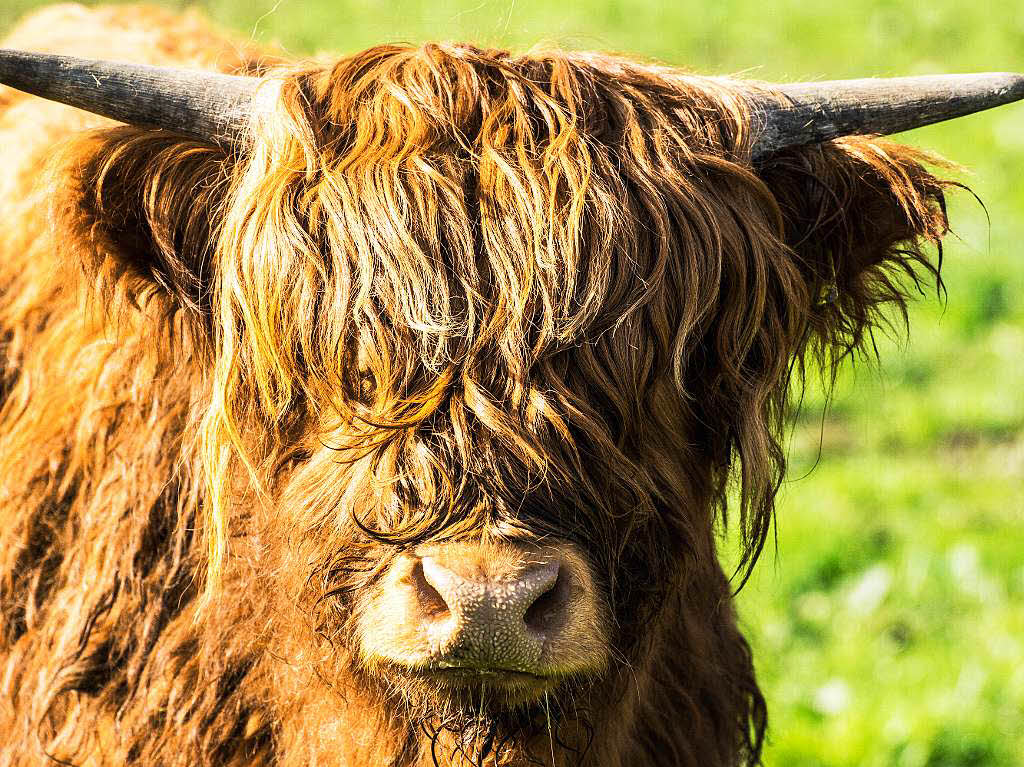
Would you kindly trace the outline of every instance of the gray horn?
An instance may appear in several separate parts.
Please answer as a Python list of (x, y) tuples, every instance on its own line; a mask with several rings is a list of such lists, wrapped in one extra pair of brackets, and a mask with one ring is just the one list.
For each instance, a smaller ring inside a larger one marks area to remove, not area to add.
[(0, 83), (51, 100), (66, 104), (128, 124), (166, 129), (228, 146), (237, 139), (246, 125), (259, 79), (194, 70), (175, 69), (37, 53), (0, 49)]
[[(258, 79), (194, 70), (174, 69), (0, 49), (0, 83), (129, 124), (167, 129), (225, 145), (235, 142), (247, 123)], [(819, 142), (850, 134), (890, 134), (972, 113), (1024, 98), (1024, 76), (1007, 73), (976, 74), (833, 81), (772, 86), (755, 96), (756, 139), (753, 150), (754, 161), (761, 160), (786, 147)]]
[(962, 116), (1008, 103), (1024, 98), (1024, 75), (1009, 73), (982, 73), (875, 79), (858, 79), (768, 86), (773, 95), (761, 94), (755, 97), (755, 113), (760, 121), (759, 132), (753, 148), (753, 160), (761, 160), (786, 147), (815, 143), (852, 134), (891, 134)]

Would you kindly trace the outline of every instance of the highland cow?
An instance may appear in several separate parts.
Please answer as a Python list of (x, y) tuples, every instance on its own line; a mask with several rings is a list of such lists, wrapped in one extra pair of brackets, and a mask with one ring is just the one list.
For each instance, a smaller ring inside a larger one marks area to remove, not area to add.
[[(868, 343), (887, 306), (902, 310), (910, 290), (938, 280), (938, 261), (928, 256), (948, 228), (935, 158), (874, 136), (844, 135), (905, 127), (990, 105), (953, 94), (939, 113), (920, 100), (845, 109), (835, 85), (814, 109), (841, 105), (820, 123), (801, 112), (819, 91), (699, 77), (620, 57), (556, 51), (517, 55), (465, 45), (379, 46), (327, 66), (286, 64), (220, 37), (197, 18), (147, 9), (58, 6), (27, 18), (6, 41), (11, 48), (193, 69), (129, 71), (127, 92), (112, 70), (7, 52), (6, 82), (113, 117), (114, 121), (1, 88), (0, 272), (0, 765), (340, 765), (351, 767), (583, 765), (732, 767), (759, 762), (767, 712), (730, 598), (764, 546), (785, 464), (780, 438), (792, 390), (808, 361), (825, 372)], [(715, 553), (728, 501), (746, 555), (732, 580)]]

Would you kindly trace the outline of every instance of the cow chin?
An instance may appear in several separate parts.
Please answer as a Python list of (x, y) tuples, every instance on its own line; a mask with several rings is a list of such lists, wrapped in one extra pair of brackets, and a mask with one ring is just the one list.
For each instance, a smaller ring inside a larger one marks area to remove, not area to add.
[(480, 764), (516, 767), (539, 764), (574, 765), (586, 754), (596, 733), (591, 705), (602, 676), (587, 674), (543, 678), (513, 673), (416, 672), (393, 664), (379, 665), (367, 683), (392, 714), (391, 724), (412, 735), (417, 745), (410, 765)]

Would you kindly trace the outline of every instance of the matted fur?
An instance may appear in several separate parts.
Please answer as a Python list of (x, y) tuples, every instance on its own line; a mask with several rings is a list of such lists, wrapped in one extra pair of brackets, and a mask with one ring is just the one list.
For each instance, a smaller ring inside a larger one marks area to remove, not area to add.
[[(0, 213), (6, 224), (0, 232), (0, 619), (0, 765), (38, 764), (44, 754), (65, 764), (406, 766), (439, 764), (729, 767), (758, 762), (767, 717), (715, 549), (733, 479), (747, 570), (763, 547), (785, 461), (780, 439), (793, 377), (811, 352), (825, 370), (865, 344), (887, 304), (903, 309), (906, 288), (938, 274), (920, 246), (946, 234), (943, 188), (919, 152), (880, 139), (856, 138), (788, 151), (754, 168), (741, 84), (604, 55), (555, 52), (516, 55), (464, 45), (379, 46), (332, 65), (277, 70), (277, 105), (253, 119), (250, 149), (235, 155), (170, 134), (122, 127), (78, 134), (104, 121), (5, 90), (0, 92)], [(612, 668), (598, 677), (568, 679), (544, 705), (509, 708), (493, 695), (457, 702), (393, 669), (362, 667), (356, 619), (395, 552), (422, 542), (483, 536), (519, 541), (565, 540), (585, 553), (614, 619)], [(4, 44), (96, 56), (258, 73), (259, 58), (211, 32), (198, 20), (135, 7), (91, 10), (62, 5), (29, 18)]]

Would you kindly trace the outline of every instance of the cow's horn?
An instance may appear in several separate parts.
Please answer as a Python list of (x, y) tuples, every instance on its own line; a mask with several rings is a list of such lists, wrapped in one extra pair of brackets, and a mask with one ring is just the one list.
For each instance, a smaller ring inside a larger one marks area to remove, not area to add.
[(755, 98), (760, 126), (753, 150), (754, 161), (763, 159), (786, 147), (815, 143), (852, 134), (891, 134), (965, 115), (1015, 101), (1024, 98), (1024, 75), (1009, 73), (982, 73), (874, 79), (860, 79), (774, 85), (771, 89), (779, 98), (762, 95)]
[(230, 144), (238, 138), (247, 122), (259, 79), (201, 71), (165, 68), (133, 64), (84, 59), (66, 56), (0, 49), (0, 83), (44, 98), (73, 106), (129, 124), (167, 129), (224, 145)]

